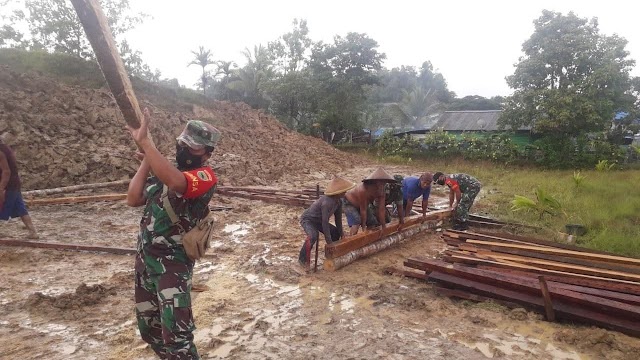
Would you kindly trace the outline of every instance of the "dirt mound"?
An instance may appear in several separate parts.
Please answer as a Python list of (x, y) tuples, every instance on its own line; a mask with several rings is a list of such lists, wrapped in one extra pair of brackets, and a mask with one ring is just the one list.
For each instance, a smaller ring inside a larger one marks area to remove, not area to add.
[[(18, 73), (5, 66), (0, 66), (0, 132), (5, 142), (15, 149), (25, 189), (46, 188), (83, 183), (110, 181), (132, 177), (139, 163), (133, 158), (135, 147), (124, 127), (124, 121), (108, 89), (94, 89), (68, 85), (37, 73)], [(358, 159), (354, 156), (336, 150), (319, 139), (302, 135), (287, 129), (274, 118), (244, 104), (213, 101), (202, 101), (197, 105), (181, 101), (167, 91), (147, 85), (136, 90), (140, 103), (150, 109), (153, 115), (152, 135), (161, 152), (172, 159), (175, 152), (175, 138), (189, 119), (199, 119), (212, 123), (221, 130), (223, 136), (211, 162), (225, 185), (265, 185), (289, 174), (309, 174), (321, 171), (329, 178), (330, 174), (352, 166)]]
[(74, 293), (67, 293), (56, 296), (45, 295), (40, 292), (37, 292), (29, 296), (26, 301), (26, 307), (30, 309), (48, 307), (52, 307), (63, 310), (76, 309), (87, 306), (95, 305), (99, 303), (107, 296), (112, 295), (116, 295), (115, 289), (99, 284), (91, 286), (87, 286), (84, 282), (76, 290)]

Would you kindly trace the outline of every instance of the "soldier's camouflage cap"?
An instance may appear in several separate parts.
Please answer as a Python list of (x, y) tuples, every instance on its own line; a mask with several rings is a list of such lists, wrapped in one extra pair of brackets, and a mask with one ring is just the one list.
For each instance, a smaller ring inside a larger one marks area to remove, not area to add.
[(182, 142), (193, 149), (199, 150), (207, 146), (212, 147), (216, 147), (221, 135), (220, 131), (213, 126), (200, 120), (189, 120), (183, 131), (176, 139), (178, 142)]

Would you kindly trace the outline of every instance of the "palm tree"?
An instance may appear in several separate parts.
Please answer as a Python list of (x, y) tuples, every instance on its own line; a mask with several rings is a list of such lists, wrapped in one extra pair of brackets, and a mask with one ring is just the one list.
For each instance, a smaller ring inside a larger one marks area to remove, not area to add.
[(191, 51), (195, 58), (194, 60), (189, 63), (189, 65), (197, 65), (202, 67), (202, 71), (201, 84), (203, 90), (203, 94), (207, 95), (206, 94), (206, 89), (208, 81), (208, 77), (205, 68), (209, 65), (214, 64), (215, 62), (212, 57), (212, 54), (210, 50), (205, 50), (204, 46), (200, 46), (198, 51)]
[(419, 86), (410, 92), (405, 91), (402, 107), (406, 114), (410, 115), (415, 125), (418, 125), (420, 121), (426, 117), (426, 116), (439, 111), (442, 105), (437, 99), (433, 90), (431, 89), (426, 90)]
[(247, 60), (247, 64), (236, 71), (237, 79), (229, 83), (228, 87), (233, 90), (242, 93), (245, 102), (254, 107), (261, 107), (265, 105), (265, 100), (260, 86), (273, 75), (273, 67), (267, 49), (261, 45), (256, 45), (254, 49), (253, 53), (247, 48), (242, 52)]

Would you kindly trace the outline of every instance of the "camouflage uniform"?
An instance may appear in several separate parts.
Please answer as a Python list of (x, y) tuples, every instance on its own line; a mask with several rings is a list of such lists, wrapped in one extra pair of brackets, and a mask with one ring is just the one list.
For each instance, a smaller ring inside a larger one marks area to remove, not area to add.
[[(385, 183), (384, 187), (385, 195), (385, 206), (395, 204), (394, 214), (392, 215), (397, 216), (397, 209), (403, 206), (403, 201), (402, 184), (403, 176), (399, 175), (394, 175), (395, 182)], [(369, 205), (369, 210), (371, 214), (377, 214), (377, 202), (375, 201)], [(386, 223), (389, 223), (391, 220), (391, 215), (387, 208), (385, 218)], [(375, 223), (376, 225), (380, 225), (377, 220), (377, 215), (374, 215)]]
[(469, 211), (474, 202), (475, 198), (480, 191), (482, 184), (475, 178), (467, 174), (459, 173), (461, 174), (450, 174), (445, 181), (445, 185), (449, 186), (452, 190), (456, 185), (459, 186), (461, 193), (461, 197), (455, 212), (454, 221), (460, 223), (465, 223), (468, 219), (469, 215)]
[[(135, 269), (136, 274), (135, 285), (136, 317), (142, 339), (148, 343), (161, 359), (200, 359), (193, 341), (193, 331), (195, 327), (192, 314), (190, 293), (194, 262), (188, 258), (182, 243), (182, 236), (196, 225), (197, 221), (205, 217), (209, 213), (208, 204), (215, 191), (216, 179), (212, 169), (208, 167), (203, 167), (184, 173), (188, 182), (188, 191), (192, 190), (194, 185), (203, 186), (206, 180), (214, 184), (203, 194), (194, 198), (180, 196), (170, 189), (166, 195), (179, 221), (175, 226), (163, 206), (163, 185), (157, 177), (150, 177), (145, 185), (144, 194), (146, 202), (138, 236)], [(208, 141), (192, 136), (186, 142), (195, 140), (204, 143)], [(178, 140), (183, 140), (184, 132)], [(215, 128), (203, 123), (205, 127)], [(191, 120), (187, 128), (193, 125)]]

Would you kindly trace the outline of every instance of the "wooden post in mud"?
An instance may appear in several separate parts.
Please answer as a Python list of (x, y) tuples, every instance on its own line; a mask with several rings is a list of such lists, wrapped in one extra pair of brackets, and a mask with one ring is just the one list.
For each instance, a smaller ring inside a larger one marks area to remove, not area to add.
[(127, 74), (122, 60), (120, 56), (106, 18), (98, 0), (71, 0), (93, 49), (94, 53), (110, 89), (128, 125), (136, 129), (140, 127), (143, 116), (129, 78)]

